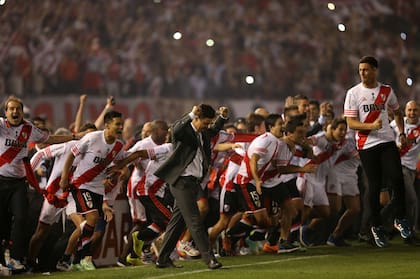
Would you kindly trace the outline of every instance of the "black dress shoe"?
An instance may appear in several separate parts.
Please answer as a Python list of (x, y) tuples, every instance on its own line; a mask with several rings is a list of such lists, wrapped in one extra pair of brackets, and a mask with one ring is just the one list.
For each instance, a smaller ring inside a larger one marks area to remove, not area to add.
[(161, 263), (157, 261), (156, 262), (156, 268), (180, 268), (184, 267), (180, 265), (175, 265), (172, 261), (164, 262), (166, 263)]
[(208, 263), (208, 268), (211, 269), (217, 269), (222, 267), (222, 264), (215, 259), (211, 259)]

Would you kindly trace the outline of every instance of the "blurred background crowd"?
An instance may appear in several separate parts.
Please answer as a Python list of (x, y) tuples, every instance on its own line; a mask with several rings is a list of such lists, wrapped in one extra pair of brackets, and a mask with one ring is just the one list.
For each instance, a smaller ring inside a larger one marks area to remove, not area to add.
[(420, 71), (420, 33), (419, 26), (420, 2), (413, 0), (339, 0), (327, 8), (328, 1), (320, 0), (231, 0), (194, 1), (182, 0), (117, 0), (111, 1), (89, 0), (5, 0), (0, 7), (0, 96), (14, 94), (21, 97), (75, 94), (127, 96), (186, 98), (201, 100), (205, 99), (248, 98), (280, 100), (290, 95), (303, 94), (311, 98), (342, 103), (347, 89), (359, 81), (356, 68), (359, 58), (364, 55), (375, 55), (380, 61), (380, 80), (393, 86), (401, 102), (415, 98), (420, 89), (419, 75)]

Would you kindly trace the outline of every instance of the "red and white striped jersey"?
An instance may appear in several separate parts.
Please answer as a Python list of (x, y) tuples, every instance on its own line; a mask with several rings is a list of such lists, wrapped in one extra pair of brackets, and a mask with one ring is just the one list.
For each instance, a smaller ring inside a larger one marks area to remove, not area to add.
[(5, 118), (0, 117), (0, 175), (11, 178), (21, 178), (25, 176), (25, 170), (22, 159), (23, 158), (28, 156), (28, 150), (27, 146), (29, 142), (33, 142), (40, 143), (44, 142), (48, 139), (49, 135), (35, 126), (31, 123), (26, 121), (22, 124), (18, 126), (11, 126)]
[[(417, 163), (419, 158), (420, 150), (420, 118), (416, 124), (409, 124), (406, 117), (404, 117), (404, 127), (405, 131), (402, 131), (406, 134), (407, 142), (407, 146), (401, 149), (400, 150), (401, 161), (402, 165), (412, 170), (416, 170)], [(394, 129), (397, 143), (400, 144), (399, 136), (400, 132), (396, 124), (393, 120), (390, 125)]]
[[(76, 158), (80, 157), (80, 160), (77, 165), (71, 183), (75, 184), (75, 181), (81, 181), (80, 189), (85, 189), (104, 196), (105, 191), (101, 180), (106, 179), (106, 167), (110, 165), (114, 161), (122, 160), (126, 155), (122, 148), (123, 144), (120, 140), (116, 140), (113, 144), (107, 144), (105, 140), (104, 131), (97, 131), (87, 134), (74, 145), (71, 149), (71, 151)], [(85, 182), (81, 175), (92, 174), (94, 169), (100, 166), (105, 167), (97, 174), (96, 174)], [(121, 145), (117, 153), (114, 147)], [(107, 160), (111, 158), (113, 160)]]
[(316, 157), (316, 159), (307, 161), (307, 164), (314, 163), (318, 165), (315, 173), (304, 173), (303, 176), (307, 179), (311, 179), (317, 181), (321, 183), (325, 183), (328, 174), (334, 163), (340, 154), (344, 152), (343, 147), (345, 141), (341, 142), (330, 142), (326, 137), (325, 132), (321, 132), (311, 137), (313, 145), (313, 153)]
[[(144, 184), (144, 178), (145, 170), (150, 160), (148, 159), (139, 159), (134, 162), (135, 169), (134, 167), (128, 183), (127, 188), (127, 197), (135, 197), (136, 193), (140, 195), (145, 195)], [(131, 148), (127, 152), (128, 154), (141, 150), (147, 150), (159, 146), (152, 140), (151, 135), (139, 141)]]
[(165, 182), (153, 174), (157, 171), (157, 170), (170, 155), (172, 152), (172, 143), (166, 143), (147, 150), (149, 155), (150, 160), (145, 170), (144, 195), (150, 195), (150, 194), (158, 196), (162, 198), (164, 197), (165, 186)]
[(67, 156), (71, 150), (71, 148), (75, 145), (77, 141), (73, 140), (68, 142), (58, 144), (54, 144), (42, 149), (35, 153), (31, 160), (31, 165), (33, 170), (37, 169), (41, 165), (44, 160), (49, 159), (54, 159), (54, 164), (47, 182), (45, 189), (48, 189), (57, 196), (59, 196), (63, 193), (59, 185), (61, 175)]
[(257, 170), (261, 179), (264, 182), (262, 186), (268, 188), (276, 186), (281, 182), (279, 172), (276, 170), (276, 166), (287, 165), (292, 155), (289, 150), (290, 156), (287, 158), (285, 147), (288, 150), (287, 144), (270, 133), (266, 133), (259, 136), (252, 141), (242, 162), (236, 178), (237, 184), (255, 183), (252, 177), (250, 166), (250, 160), (253, 154), (257, 154), (261, 156), (257, 163)]
[(344, 106), (344, 116), (357, 118), (361, 123), (372, 123), (379, 117), (382, 121), (382, 128), (378, 130), (366, 131), (356, 131), (356, 145), (358, 150), (362, 150), (370, 148), (378, 144), (393, 141), (395, 140), (394, 134), (389, 124), (387, 109), (395, 110), (399, 108), (398, 100), (392, 88), (389, 86), (378, 83), (377, 88), (367, 88), (362, 85), (362, 82), (347, 91)]

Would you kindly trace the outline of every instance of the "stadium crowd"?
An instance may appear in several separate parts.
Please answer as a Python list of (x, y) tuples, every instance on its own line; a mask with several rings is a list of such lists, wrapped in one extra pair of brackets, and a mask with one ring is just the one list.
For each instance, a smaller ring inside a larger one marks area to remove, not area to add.
[[(342, 103), (334, 98), (355, 82), (353, 65), (366, 51), (366, 45), (370, 46), (369, 52), (382, 60), (381, 80), (394, 85), (402, 103), (413, 97), (419, 83), (408, 86), (405, 80), (410, 77), (415, 80), (419, 73), (419, 54), (420, 38), (417, 21), (419, 6), (417, 1), (388, 0), (384, 1), (337, 1), (335, 10), (328, 10), (324, 0), (298, 1), (237, 0), (225, 5), (225, 1), (136, 1), (124, 0), (108, 2), (104, 1), (44, 1), (38, 3), (31, 1), (7, 1), (0, 8), (0, 95), (51, 95), (84, 92), (122, 97), (127, 96), (167, 97), (205, 99), (244, 98), (283, 99), (293, 91), (320, 99), (327, 99)], [(244, 82), (247, 74), (255, 77), (252, 86)], [(336, 26), (340, 23), (345, 24), (345, 32), (339, 32)], [(175, 40), (172, 35), (177, 31), (182, 33), (181, 39)], [(205, 46), (208, 39), (213, 39), (213, 47)]]

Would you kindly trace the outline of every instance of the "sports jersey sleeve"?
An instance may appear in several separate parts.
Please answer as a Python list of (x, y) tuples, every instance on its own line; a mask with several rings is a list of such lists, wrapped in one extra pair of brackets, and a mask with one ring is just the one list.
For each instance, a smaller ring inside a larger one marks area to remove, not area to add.
[(85, 136), (74, 145), (71, 149), (71, 151), (75, 157), (76, 157), (81, 154), (83, 154), (88, 150), (90, 142), (90, 138), (86, 136)]
[(55, 157), (58, 153), (62, 153), (64, 150), (64, 144), (53, 144), (36, 152), (32, 158), (31, 159), (31, 165), (33, 169), (35, 169), (39, 168), (42, 162), (46, 159), (51, 159)]
[(163, 144), (159, 146), (149, 149), (147, 149), (148, 155), (151, 160), (156, 160), (158, 161), (163, 159), (167, 157), (167, 156), (172, 150), (172, 144), (168, 143), (167, 144)]
[(251, 149), (249, 149), (248, 156), (250, 157), (254, 154), (260, 155), (261, 157), (268, 153), (268, 148), (267, 144), (271, 143), (263, 139), (265, 138), (259, 137), (261, 138), (257, 138), (252, 142), (253, 148)]
[(399, 109), (399, 105), (398, 100), (392, 88), (391, 87), (391, 92), (388, 99), (388, 107), (393, 110), (395, 110)]
[(46, 132), (41, 130), (35, 126), (36, 125), (31, 124), (32, 126), (32, 130), (31, 135), (29, 139), (29, 141), (32, 141), (37, 143), (41, 143), (46, 141), (49, 137), (49, 133)]
[(358, 106), (356, 97), (353, 93), (353, 91), (349, 90), (346, 95), (345, 101), (344, 104), (344, 116), (349, 117), (358, 117)]

